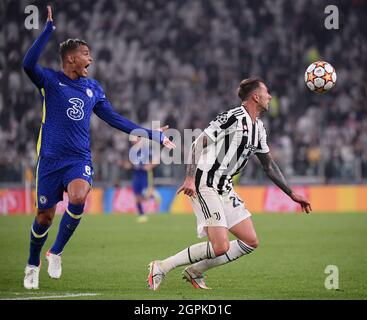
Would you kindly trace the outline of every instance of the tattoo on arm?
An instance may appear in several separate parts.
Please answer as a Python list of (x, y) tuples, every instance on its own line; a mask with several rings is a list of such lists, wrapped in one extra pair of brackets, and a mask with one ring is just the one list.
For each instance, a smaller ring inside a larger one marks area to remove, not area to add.
[(208, 138), (207, 136), (204, 132), (191, 146), (189, 162), (187, 165), (186, 174), (187, 177), (194, 177), (198, 163), (199, 160), (202, 152), (208, 145)]
[(289, 196), (293, 193), (282, 173), (277, 165), (269, 152), (269, 153), (263, 154), (265, 153), (258, 153), (256, 154), (262, 165), (265, 172), (270, 179), (284, 192)]

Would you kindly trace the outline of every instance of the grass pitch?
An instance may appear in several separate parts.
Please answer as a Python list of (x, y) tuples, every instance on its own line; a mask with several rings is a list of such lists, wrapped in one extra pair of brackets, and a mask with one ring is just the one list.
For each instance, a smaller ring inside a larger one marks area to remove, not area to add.
[[(168, 300), (177, 299), (230, 299), (235, 300), (264, 299), (367, 299), (367, 215), (359, 214), (272, 214), (254, 215), (253, 219), (261, 245), (255, 252), (236, 261), (212, 270), (208, 272), (207, 283), (213, 290), (196, 290), (182, 279), (181, 273), (184, 267), (177, 268), (168, 274), (159, 291), (153, 292), (147, 289), (146, 282), (149, 262), (154, 259), (162, 259), (183, 249), (189, 245), (200, 241), (196, 236), (196, 223), (194, 215), (177, 215), (162, 214), (150, 216), (146, 224), (137, 224), (135, 216), (126, 215), (113, 215), (85, 216), (63, 254), (63, 274), (60, 280), (50, 279), (47, 274), (47, 263), (44, 258), (44, 253), (52, 244), (56, 236), (60, 216), (56, 217), (48, 239), (42, 253), (42, 267), (40, 277), (40, 289), (30, 291), (23, 288), (22, 284), (28, 251), (30, 226), (34, 216), (0, 216), (0, 299), (89, 299), (129, 299), (133, 300), (156, 299)], [(339, 271), (339, 290), (327, 290), (324, 285), (327, 275), (324, 271), (328, 265), (336, 265)]]

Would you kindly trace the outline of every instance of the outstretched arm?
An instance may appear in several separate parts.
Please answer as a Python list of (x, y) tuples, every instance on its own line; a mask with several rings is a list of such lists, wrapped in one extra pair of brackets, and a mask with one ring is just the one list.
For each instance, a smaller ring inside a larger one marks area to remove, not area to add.
[(37, 64), (40, 56), (51, 35), (54, 28), (53, 24), (51, 7), (47, 5), (48, 12), (48, 16), (46, 26), (44, 30), (41, 34), (36, 40), (32, 46), (27, 52), (24, 58), (23, 63), (23, 67), (26, 73), (35, 84), (39, 88), (43, 87), (44, 81), (45, 75), (44, 77), (44, 72), (41, 66)]
[(284, 192), (294, 201), (300, 204), (302, 208), (302, 211), (308, 212), (312, 211), (310, 203), (307, 199), (300, 195), (293, 193), (282, 173), (269, 152), (267, 153), (256, 153), (256, 154), (262, 165), (265, 172), (270, 179)]
[(96, 115), (103, 120), (113, 127), (124, 132), (129, 134), (131, 133), (137, 136), (142, 136), (158, 142), (163, 145), (169, 149), (175, 148), (175, 145), (165, 136), (163, 132), (168, 129), (168, 126), (164, 126), (158, 130), (152, 130), (144, 128), (123, 117), (114, 110), (112, 106), (107, 99), (103, 99), (95, 105), (93, 110)]

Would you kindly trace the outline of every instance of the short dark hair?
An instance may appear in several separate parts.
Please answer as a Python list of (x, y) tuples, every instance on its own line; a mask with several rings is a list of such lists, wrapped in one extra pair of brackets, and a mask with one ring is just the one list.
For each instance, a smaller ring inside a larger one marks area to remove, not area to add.
[(90, 47), (86, 41), (82, 40), (75, 38), (77, 39), (69, 39), (65, 41), (60, 44), (59, 53), (62, 61), (64, 61), (65, 58), (68, 52), (75, 50), (80, 46), (83, 45), (88, 47), (90, 50)]
[(250, 77), (252, 78), (245, 79), (240, 82), (240, 85), (237, 91), (237, 94), (239, 98), (243, 101), (247, 100), (250, 96), (250, 94), (260, 86), (260, 83), (264, 83), (264, 82), (261, 78), (257, 77)]

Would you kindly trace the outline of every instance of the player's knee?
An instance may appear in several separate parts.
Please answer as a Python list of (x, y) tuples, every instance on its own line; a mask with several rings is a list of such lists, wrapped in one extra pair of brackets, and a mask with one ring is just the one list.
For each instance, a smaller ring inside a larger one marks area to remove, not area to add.
[(247, 244), (253, 248), (257, 248), (259, 246), (259, 242), (258, 238), (252, 238), (254, 239), (247, 240), (246, 243)]
[(52, 224), (52, 220), (53, 220), (51, 216), (43, 211), (39, 210), (38, 212), (37, 219), (38, 224), (42, 226), (48, 226)]
[(225, 241), (227, 242), (216, 243), (212, 243), (213, 250), (215, 254), (216, 257), (220, 256), (224, 254), (228, 251), (230, 246), (229, 241)]
[(83, 205), (85, 202), (87, 194), (83, 192), (69, 192), (69, 202), (75, 205)]

